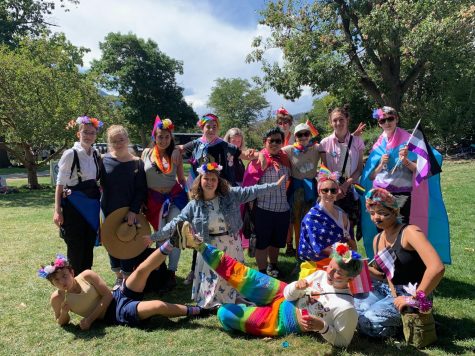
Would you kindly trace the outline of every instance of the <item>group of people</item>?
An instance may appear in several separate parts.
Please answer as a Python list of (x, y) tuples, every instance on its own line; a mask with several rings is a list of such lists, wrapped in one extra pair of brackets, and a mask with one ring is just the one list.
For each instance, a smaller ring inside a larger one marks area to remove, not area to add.
[[(360, 135), (365, 125), (360, 125), (353, 135), (349, 130), (349, 107), (329, 110), (329, 123), (334, 132), (317, 144), (315, 128), (309, 122), (296, 125), (292, 132), (293, 117), (283, 108), (277, 111), (276, 126), (263, 134), (263, 150), (246, 149), (242, 130), (230, 129), (222, 140), (219, 136), (219, 118), (212, 114), (204, 115), (197, 123), (203, 133), (202, 137), (183, 145), (175, 145), (173, 137), (174, 126), (171, 120), (157, 117), (152, 130), (152, 146), (143, 152), (141, 159), (130, 154), (128, 134), (124, 127), (115, 124), (107, 129), (108, 153), (101, 158), (92, 146), (102, 122), (84, 115), (76, 120), (79, 142), (64, 153), (60, 161), (55, 198), (54, 219), (67, 246), (67, 257), (60, 256), (50, 265), (42, 267), (39, 274), (49, 280), (57, 289), (50, 301), (59, 325), (69, 323), (69, 310), (84, 317), (79, 326), (86, 330), (98, 318), (111, 323), (134, 326), (154, 315), (170, 317), (217, 314), (223, 328), (263, 336), (315, 331), (334, 346), (348, 346), (356, 329), (371, 337), (390, 337), (401, 331), (401, 311), (408, 307), (418, 307), (422, 299), (429, 300), (443, 275), (444, 266), (436, 251), (419, 227), (409, 224), (412, 178), (417, 163), (404, 142), (407, 132), (397, 126), (399, 119), (397, 112), (388, 106), (378, 109), (375, 116), (383, 132), (373, 148), (385, 147), (376, 163), (374, 157), (365, 166), (363, 160), (365, 145)], [(178, 268), (181, 248), (194, 248), (193, 262), (187, 281), (192, 284), (193, 305), (170, 304), (160, 301), (142, 301), (146, 280), (168, 260), (168, 270), (163, 275), (169, 289), (176, 285), (175, 273)], [(390, 275), (378, 263), (370, 263), (369, 269), (374, 288), (369, 294), (354, 299), (347, 284), (360, 274), (364, 263), (357, 250), (356, 239), (361, 232), (360, 215), (366, 211), (377, 230), (370, 255), (387, 251), (394, 260), (394, 270)], [(100, 237), (110, 256), (110, 265), (117, 278), (112, 292), (92, 269), (93, 251), (100, 223), (99, 210), (104, 214)], [(241, 211), (245, 203), (251, 211), (257, 271), (244, 264), (243, 246), (248, 247), (247, 236), (243, 235)], [(286, 254), (295, 255), (302, 264), (298, 281), (288, 284), (277, 279), (283, 275), (278, 264), (279, 251), (286, 247)], [(362, 175), (373, 183), (364, 198), (360, 199)], [(182, 166), (185, 159), (191, 164), (188, 180)], [(404, 286), (416, 285), (413, 294)], [(394, 283), (397, 297), (389, 289)], [(157, 248), (149, 248), (154, 241)]]

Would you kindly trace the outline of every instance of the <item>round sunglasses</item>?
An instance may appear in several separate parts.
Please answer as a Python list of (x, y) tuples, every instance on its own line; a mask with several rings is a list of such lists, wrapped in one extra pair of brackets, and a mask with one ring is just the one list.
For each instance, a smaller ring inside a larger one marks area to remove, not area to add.
[(298, 138), (304, 137), (308, 137), (310, 136), (310, 132), (306, 131), (304, 132), (299, 132), (294, 135)]
[(338, 190), (337, 188), (323, 188), (319, 190), (321, 191), (319, 192), (325, 193), (323, 194), (328, 194), (330, 192), (332, 194), (337, 194)]

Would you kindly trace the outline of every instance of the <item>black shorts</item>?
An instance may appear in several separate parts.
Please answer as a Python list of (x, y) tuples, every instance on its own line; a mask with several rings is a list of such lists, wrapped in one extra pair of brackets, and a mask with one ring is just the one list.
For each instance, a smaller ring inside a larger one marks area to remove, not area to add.
[(272, 247), (281, 248), (285, 247), (286, 243), (288, 229), (290, 222), (290, 210), (282, 212), (274, 212), (262, 209), (256, 206), (254, 208), (254, 220), (255, 224), (254, 229), (256, 236), (256, 249), (265, 249), (270, 246)]

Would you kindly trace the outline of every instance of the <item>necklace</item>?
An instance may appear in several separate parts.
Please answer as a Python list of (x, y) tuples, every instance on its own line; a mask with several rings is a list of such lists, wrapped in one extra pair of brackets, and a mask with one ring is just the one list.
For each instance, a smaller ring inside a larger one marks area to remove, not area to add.
[[(157, 146), (155, 145), (153, 153), (153, 157), (152, 157), (157, 167), (162, 173), (167, 174), (171, 172), (173, 167), (171, 159), (167, 159), (166, 157), (161, 157), (160, 153)], [(165, 165), (164, 163), (165, 160)]]
[(392, 247), (394, 244), (396, 239), (393, 240), (395, 241), (390, 242), (390, 240), (392, 240), (395, 235), (397, 239), (397, 236), (400, 230), (400, 224), (397, 224), (397, 227), (395, 231), (390, 234), (388, 234), (385, 230), (384, 233), (384, 246), (385, 248)]

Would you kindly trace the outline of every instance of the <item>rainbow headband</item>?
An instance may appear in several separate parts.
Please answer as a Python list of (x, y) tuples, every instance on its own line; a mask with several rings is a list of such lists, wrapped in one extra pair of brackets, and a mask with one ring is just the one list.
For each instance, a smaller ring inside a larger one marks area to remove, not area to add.
[(52, 261), (50, 265), (43, 266), (39, 269), (37, 275), (41, 278), (46, 278), (53, 273), (58, 269), (70, 266), (68, 261), (66, 257), (65, 256), (61, 254), (57, 254), (56, 257), (55, 261), (53, 263)]
[(334, 255), (337, 255), (341, 257), (344, 263), (348, 263), (352, 260), (361, 260), (361, 255), (355, 251), (351, 250), (348, 245), (349, 244), (343, 243), (336, 243), (334, 249)]
[(211, 163), (203, 164), (203, 165), (198, 168), (197, 167), (197, 172), (201, 174), (209, 173), (214, 171), (219, 173), (222, 169), (223, 167), (215, 162), (213, 162)]
[(331, 172), (325, 165), (321, 164), (320, 167), (320, 169), (318, 173), (318, 181), (321, 182), (328, 180), (331, 180), (337, 183), (338, 183), (339, 175), (340, 175), (339, 172)]
[(96, 118), (91, 118), (87, 116), (79, 116), (75, 121), (73, 120), (70, 121), (67, 127), (73, 127), (76, 125), (83, 125), (90, 124), (98, 130), (103, 127), (103, 122), (99, 120)]
[(161, 120), (159, 116), (157, 115), (155, 119), (155, 120), (152, 131), (152, 140), (154, 140), (156, 131), (157, 129), (164, 130), (162, 129), (169, 130), (171, 133), (174, 129), (174, 125), (173, 122), (169, 119), (167, 119)]
[(205, 115), (197, 122), (197, 125), (201, 128), (203, 128), (206, 123), (211, 121), (215, 121), (219, 128), (219, 119), (216, 115), (209, 113)]

